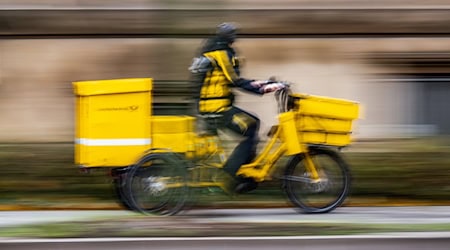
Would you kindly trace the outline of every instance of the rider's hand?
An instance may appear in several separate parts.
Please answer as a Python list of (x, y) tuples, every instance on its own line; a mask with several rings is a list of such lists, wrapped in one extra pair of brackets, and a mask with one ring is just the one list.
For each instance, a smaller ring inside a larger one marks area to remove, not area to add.
[(268, 93), (276, 91), (282, 89), (286, 87), (287, 86), (281, 83), (271, 83), (266, 85), (265, 85), (260, 88), (260, 89), (262, 93)]
[(250, 85), (256, 88), (259, 88), (264, 85), (267, 84), (267, 81), (256, 80), (251, 82), (250, 81)]

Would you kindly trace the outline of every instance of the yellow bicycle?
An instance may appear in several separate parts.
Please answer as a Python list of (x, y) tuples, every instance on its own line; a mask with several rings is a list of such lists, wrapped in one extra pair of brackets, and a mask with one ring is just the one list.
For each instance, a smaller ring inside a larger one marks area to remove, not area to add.
[[(278, 116), (279, 124), (271, 127), (268, 140), (253, 162), (241, 166), (236, 175), (253, 179), (258, 182), (279, 179), (290, 202), (302, 213), (324, 213), (332, 211), (343, 203), (349, 193), (351, 180), (350, 168), (338, 149), (351, 144), (352, 122), (358, 118), (359, 106), (356, 102), (340, 99), (302, 94), (291, 93), (288, 84), (283, 83), (287, 87), (275, 93), (278, 106)], [(199, 118), (210, 125), (206, 131), (197, 134), (195, 127), (198, 118), (190, 116), (150, 116), (151, 137), (152, 141), (150, 146), (138, 147), (134, 138), (132, 148), (122, 145), (131, 139), (114, 139), (121, 144), (113, 147), (98, 145), (106, 142), (110, 143), (112, 139), (82, 139), (76, 146), (76, 162), (87, 167), (103, 165), (111, 167), (119, 199), (126, 208), (148, 214), (173, 215), (183, 210), (191, 199), (190, 194), (193, 189), (216, 187), (228, 192), (227, 184), (231, 181), (221, 174), (226, 155), (214, 124), (217, 117), (212, 116)], [(124, 111), (123, 116), (129, 116), (130, 124), (137, 124), (133, 119), (138, 116), (133, 112), (140, 109), (135, 107), (124, 110), (108, 108), (98, 108), (93, 100), (87, 101), (86, 97), (106, 93), (128, 92), (119, 87), (110, 87), (111, 81), (104, 83), (76, 83), (76, 92), (79, 97), (77, 116), (77, 137), (86, 137), (89, 131), (91, 137), (100, 133), (109, 134), (103, 130), (95, 131), (99, 123), (90, 126), (84, 114), (106, 111)], [(138, 151), (143, 148), (147, 148), (131, 165), (123, 161), (131, 149)], [(276, 162), (283, 156), (290, 158), (280, 176)], [(136, 89), (147, 90), (140, 81), (130, 93), (137, 94)], [(111, 133), (131, 133), (120, 129), (111, 128)], [(108, 122), (112, 119), (108, 113), (103, 120)], [(142, 103), (148, 102), (147, 95), (143, 94)], [(113, 156), (105, 157), (107, 149), (109, 154), (115, 150)], [(136, 101), (138, 96), (134, 96), (128, 100)], [(116, 119), (109, 124), (116, 124), (120, 119)], [(119, 96), (113, 101), (116, 105), (118, 98), (125, 99)], [(114, 156), (119, 158), (107, 161)], [(97, 105), (104, 105), (104, 101)]]

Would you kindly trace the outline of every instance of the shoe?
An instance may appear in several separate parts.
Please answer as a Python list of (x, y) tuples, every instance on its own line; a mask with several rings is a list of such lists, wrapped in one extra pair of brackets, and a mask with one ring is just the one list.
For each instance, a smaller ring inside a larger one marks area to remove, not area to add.
[(254, 179), (250, 178), (246, 178), (242, 180), (240, 180), (235, 187), (235, 193), (240, 194), (247, 193), (251, 191), (256, 189), (258, 186), (258, 184)]

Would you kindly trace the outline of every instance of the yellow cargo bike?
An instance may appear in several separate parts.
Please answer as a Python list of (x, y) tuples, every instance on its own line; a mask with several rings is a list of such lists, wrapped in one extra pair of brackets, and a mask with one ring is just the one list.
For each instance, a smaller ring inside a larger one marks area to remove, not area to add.
[[(212, 125), (217, 117), (171, 116), (152, 115), (152, 78), (134, 78), (93, 81), (73, 82), (76, 103), (75, 163), (83, 168), (107, 167), (111, 169), (116, 191), (122, 204), (128, 209), (148, 214), (173, 215), (184, 209), (191, 199), (190, 195), (192, 190), (202, 188), (218, 188), (228, 192), (227, 185), (228, 180), (224, 178), (221, 169), (226, 159), (226, 153), (221, 144), (216, 128)], [(277, 99), (279, 124), (271, 127), (269, 138), (253, 162), (244, 165), (238, 170), (237, 175), (252, 178), (258, 182), (279, 179), (290, 202), (302, 213), (325, 213), (333, 210), (343, 203), (349, 192), (351, 179), (349, 167), (338, 150), (350, 144), (353, 121), (359, 117), (359, 104), (353, 101), (309, 95), (290, 93), (289, 87), (274, 94)], [(276, 171), (276, 162), (283, 156), (290, 157), (283, 171)], [(200, 119), (210, 126), (198, 132), (196, 125)]]

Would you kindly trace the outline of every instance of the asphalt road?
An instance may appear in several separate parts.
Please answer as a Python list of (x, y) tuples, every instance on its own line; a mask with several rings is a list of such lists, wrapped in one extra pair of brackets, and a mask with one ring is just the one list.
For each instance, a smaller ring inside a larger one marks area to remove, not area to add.
[[(306, 236), (284, 237), (202, 237), (180, 238), (108, 238), (34, 239), (0, 238), (0, 249), (17, 250), (66, 249), (100, 250), (105, 249), (111, 250), (120, 249), (136, 250), (145, 249), (180, 249), (187, 250), (194, 249), (198, 250), (207, 249), (283, 249), (338, 250), (342, 249), (351, 250), (360, 250), (373, 249), (382, 250), (393, 249), (400, 250), (449, 249), (450, 241), (450, 232), (417, 232), (415, 233), (390, 233), (363, 235), (337, 236)], [(341, 207), (331, 213), (313, 215), (297, 214), (294, 209), (205, 209), (192, 210), (177, 216), (183, 220), (212, 223), (217, 222), (240, 223), (272, 222), (283, 223), (325, 223), (398, 224), (450, 224), (450, 207), (444, 206), (424, 206), (422, 207)], [(76, 221), (83, 221), (105, 217), (124, 218), (135, 216), (133, 212), (117, 210), (107, 211), (100, 211), (6, 211), (0, 212), (0, 227), (6, 227), (33, 224), (44, 224), (53, 222)], [(171, 222), (171, 217), (163, 217), (159, 222), (166, 223)]]
[(450, 243), (450, 239), (449, 234), (435, 235), (419, 234), (388, 236), (383, 235), (373, 236), (348, 236), (326, 237), (262, 237), (238, 238), (235, 237), (221, 238), (124, 238), (80, 239), (38, 240), (16, 240), (4, 241), (0, 243), (1, 249), (16, 250), (44, 250), (53, 249), (76, 250), (120, 250), (124, 249), (133, 250), (149, 249), (176, 250), (228, 249), (240, 250), (238, 249), (252, 250), (279, 249), (288, 250), (292, 249), (325, 250), (331, 249), (336, 250), (386, 250), (390, 249), (401, 250), (423, 250), (427, 249), (440, 250), (447, 250)]

